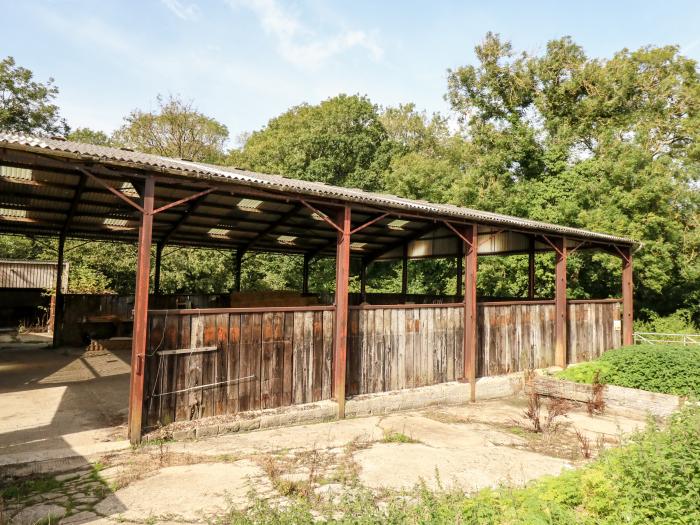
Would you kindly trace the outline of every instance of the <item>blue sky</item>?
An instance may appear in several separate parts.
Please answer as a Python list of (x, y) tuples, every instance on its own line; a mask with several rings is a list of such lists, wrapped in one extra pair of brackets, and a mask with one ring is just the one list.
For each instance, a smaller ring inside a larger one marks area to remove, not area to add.
[(59, 106), (72, 127), (87, 126), (108, 131), (115, 129), (132, 108), (154, 109), (157, 94), (175, 94), (192, 101), (199, 110), (228, 125), (234, 143), (239, 133), (261, 128), (272, 117), (301, 102), (314, 103), (342, 92), (365, 94), (382, 106), (412, 101), (423, 110), (448, 112), (444, 99), (447, 69), (474, 62), (473, 47), (491, 30), (512, 41), (516, 49), (539, 53), (550, 39), (570, 34), (593, 57), (607, 57), (623, 47), (678, 44), (684, 53), (700, 61), (700, 1), (607, 1), (603, 2), (525, 1), (383, 1), (183, 0), (1, 0), (0, 56), (13, 55), (19, 64), (33, 70), (40, 81), (52, 76), (60, 89)]

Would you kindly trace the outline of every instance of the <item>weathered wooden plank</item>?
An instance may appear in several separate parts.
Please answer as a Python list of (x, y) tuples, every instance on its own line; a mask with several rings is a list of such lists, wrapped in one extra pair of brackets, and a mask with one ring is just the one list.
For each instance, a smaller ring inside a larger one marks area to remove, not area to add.
[(307, 403), (312, 401), (313, 373), (313, 357), (314, 335), (314, 328), (313, 323), (314, 321), (313, 312), (304, 312), (304, 375), (303, 402)]
[(273, 323), (272, 338), (273, 340), (271, 362), (270, 407), (277, 407), (282, 406), (284, 375), (284, 351), (285, 345), (284, 336), (284, 330), (285, 316), (284, 312), (272, 312)]
[(155, 395), (162, 391), (162, 368), (163, 364), (162, 359), (157, 353), (164, 336), (164, 320), (163, 316), (153, 316), (148, 321), (148, 335), (146, 351), (146, 356), (144, 362), (145, 369), (144, 378), (144, 401), (143, 422), (145, 426), (150, 427), (158, 425), (160, 418), (160, 400)]
[(348, 317), (348, 340), (346, 378), (346, 395), (354, 395), (358, 393), (361, 379), (361, 371), (360, 367), (361, 357), (361, 345), (359, 329), (359, 320), (361, 313), (359, 310), (350, 310)]
[(230, 414), (235, 414), (240, 411), (239, 398), (240, 360), (241, 336), (241, 314), (229, 314), (229, 325), (228, 354), (226, 378), (228, 384), (226, 388), (227, 404), (227, 412)]
[(293, 389), (292, 404), (302, 404), (304, 401), (304, 396), (305, 358), (304, 353), (305, 349), (304, 340), (304, 312), (294, 312), (293, 331)]
[[(455, 358), (454, 335), (455, 331), (454, 314), (454, 308), (445, 308), (445, 319), (446, 335), (445, 339), (446, 343), (445, 356), (445, 381), (455, 381), (455, 376), (454, 372), (455, 368)], [(477, 338), (477, 356), (478, 354), (478, 340)], [(477, 363), (477, 371), (478, 369), (478, 361)]]
[(272, 400), (272, 373), (274, 346), (273, 326), (274, 318), (274, 313), (263, 313), (261, 320), (261, 355), (260, 386), (261, 408), (265, 409), (273, 407)]
[(259, 353), (255, 351), (260, 348), (261, 322), (259, 314), (241, 314), (241, 321), (240, 357), (239, 400), (239, 412), (254, 410), (256, 403), (256, 394), (259, 390), (259, 372), (256, 376), (256, 372), (259, 368), (256, 362), (260, 362)]
[(411, 388), (415, 387), (416, 383), (416, 378), (414, 360), (414, 342), (416, 331), (415, 321), (417, 309), (415, 308), (405, 310), (405, 322), (404, 326), (405, 338), (405, 365), (406, 387)]
[[(177, 359), (173, 356), (162, 356), (163, 362), (163, 372), (162, 381), (158, 391), (161, 394), (176, 391), (175, 385), (177, 377)], [(169, 350), (178, 348), (179, 330), (179, 319), (173, 315), (165, 318), (164, 338), (160, 348), (164, 350)], [(176, 399), (174, 394), (160, 396), (160, 423), (165, 425), (175, 421), (176, 414), (175, 413)]]
[(291, 405), (293, 401), (295, 372), (294, 365), (294, 322), (295, 314), (292, 312), (284, 312), (283, 356), (283, 367), (282, 406), (286, 406)]
[(227, 402), (227, 375), (230, 352), (228, 341), (229, 335), (229, 315), (225, 313), (216, 315), (216, 339), (217, 355), (214, 381), (219, 384), (214, 391), (214, 411), (215, 415), (223, 415), (228, 413)]
[(395, 328), (397, 340), (397, 361), (396, 365), (397, 377), (397, 389), (404, 389), (407, 387), (406, 374), (406, 312), (411, 310), (400, 309), (396, 311), (396, 323)]
[[(202, 390), (202, 404), (201, 417), (212, 417), (215, 413), (215, 397), (214, 392), (217, 387), (209, 386), (214, 384), (216, 380), (217, 353), (211, 353), (207, 352), (202, 354), (202, 385), (206, 385)], [(203, 325), (202, 342), (202, 346), (216, 346), (216, 315), (204, 315), (202, 318)]]
[[(189, 407), (189, 395), (182, 391), (187, 387), (190, 356), (186, 354), (175, 357), (175, 386), (174, 390), (181, 392), (175, 395), (175, 418), (177, 421), (188, 420), (190, 412)], [(190, 333), (191, 325), (191, 316), (179, 316), (178, 321), (178, 347), (191, 347), (191, 337)]]
[[(332, 396), (332, 391), (333, 377), (332, 373), (333, 353), (333, 333), (334, 313), (330, 311), (323, 311), (323, 367), (322, 390), (322, 399), (330, 399)], [(356, 363), (356, 374), (359, 379), (361, 363)], [(355, 393), (359, 393), (359, 384)], [(359, 312), (354, 312), (359, 316)], [(360, 354), (357, 359), (361, 359)]]
[[(312, 401), (318, 401), (322, 399), (323, 379), (323, 312), (312, 312), (313, 324), (313, 344), (312, 367), (312, 378), (311, 385)], [(352, 359), (352, 346), (347, 349), (350, 352), (349, 359)], [(349, 365), (346, 369), (346, 374), (350, 369)], [(346, 379), (346, 385), (348, 384)]]
[[(203, 386), (203, 362), (201, 353), (189, 355), (186, 386), (188, 390), (188, 399), (189, 415), (188, 419), (199, 419), (202, 415), (202, 389), (197, 387)], [(203, 340), (204, 324), (201, 316), (191, 316), (190, 343), (191, 347), (196, 348), (203, 346)]]
[(392, 333), (392, 309), (387, 308), (383, 310), (383, 319), (384, 327), (383, 331), (384, 339), (384, 352), (383, 356), (384, 370), (384, 380), (383, 391), (393, 390), (394, 388), (393, 382), (394, 378), (394, 353)]

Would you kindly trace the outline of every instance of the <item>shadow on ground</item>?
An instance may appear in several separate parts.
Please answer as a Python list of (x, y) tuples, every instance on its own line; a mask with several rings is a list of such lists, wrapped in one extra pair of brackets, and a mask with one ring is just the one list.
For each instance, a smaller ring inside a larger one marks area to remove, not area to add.
[(0, 523), (36, 523), (49, 516), (77, 515), (92, 508), (93, 504), (105, 497), (109, 489), (96, 474), (93, 459), (109, 452), (126, 448), (126, 424), (129, 383), (129, 352), (104, 352), (86, 354), (83, 349), (67, 348), (56, 350), (49, 348), (45, 337), (37, 336), (21, 338), (4, 336), (0, 344), (0, 486), (4, 501)]

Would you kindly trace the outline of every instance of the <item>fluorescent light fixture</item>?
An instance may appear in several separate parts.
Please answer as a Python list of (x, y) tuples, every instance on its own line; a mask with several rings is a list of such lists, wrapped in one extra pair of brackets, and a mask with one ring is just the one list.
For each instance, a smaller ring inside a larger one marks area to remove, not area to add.
[(243, 209), (249, 211), (260, 211), (259, 208), (263, 203), (263, 201), (259, 200), (246, 198), (242, 198), (236, 205), (238, 208)]
[(212, 237), (227, 237), (231, 230), (227, 229), (219, 228), (212, 228), (208, 231), (208, 235)]
[(298, 237), (294, 236), (286, 235), (281, 235), (277, 237), (277, 241), (282, 244), (294, 244)]
[(399, 219), (395, 219), (391, 221), (386, 225), (391, 229), (396, 229), (403, 230), (405, 225), (407, 225), (410, 221)]
[(0, 216), (4, 217), (7, 220), (19, 220), (27, 218), (27, 210), (22, 209), (0, 208)]
[(139, 198), (140, 196), (136, 190), (132, 183), (127, 181), (122, 183), (118, 189), (125, 195), (130, 197)]

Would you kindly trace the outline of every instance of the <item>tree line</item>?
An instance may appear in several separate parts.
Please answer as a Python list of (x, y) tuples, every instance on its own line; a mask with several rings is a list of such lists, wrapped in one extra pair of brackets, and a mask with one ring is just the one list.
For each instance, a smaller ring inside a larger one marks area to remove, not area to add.
[[(542, 53), (516, 52), (509, 42), (490, 32), (476, 48), (477, 63), (448, 70), (445, 98), (451, 107), (448, 115), (428, 114), (409, 103), (393, 107), (380, 107), (367, 96), (341, 94), (317, 104), (302, 103), (271, 119), (265, 127), (241, 137), (239, 147), (228, 148), (229, 132), (225, 125), (199, 112), (193, 104), (176, 97), (159, 98), (157, 111), (133, 110), (113, 134), (85, 128), (70, 130), (54, 101), (58, 91), (52, 80), (42, 84), (10, 58), (0, 61), (0, 129), (31, 133), (61, 134), (78, 141), (127, 147), (147, 152), (422, 199), (459, 205), (630, 237), (643, 243), (635, 258), (635, 294), (641, 318), (672, 313), (700, 321), (700, 79), (696, 62), (682, 55), (677, 46), (624, 49), (605, 59), (591, 58), (569, 37), (550, 41)], [(84, 292), (129, 292), (133, 286), (135, 250), (106, 243), (96, 243), (70, 252), (72, 290)], [(224, 251), (180, 249), (170, 258), (166, 247), (161, 284), (165, 292), (224, 292), (232, 287), (233, 254)], [(619, 296), (620, 260), (605, 253), (577, 251), (569, 260), (569, 295), (576, 298)], [(301, 258), (252, 253), (244, 263), (243, 286), (249, 289), (299, 289), (301, 280)], [(523, 297), (527, 289), (527, 257), (481, 257), (479, 264), (479, 292), (486, 296)], [(455, 260), (411, 261), (409, 286), (412, 293), (455, 293)], [(0, 257), (55, 259), (47, 241), (4, 236), (0, 238)], [(400, 264), (380, 263), (370, 266), (368, 290), (400, 291)], [(553, 258), (545, 254), (537, 256), (537, 292), (541, 297), (553, 294)], [(317, 261), (312, 269), (311, 286), (319, 291), (333, 288), (333, 261)]]

